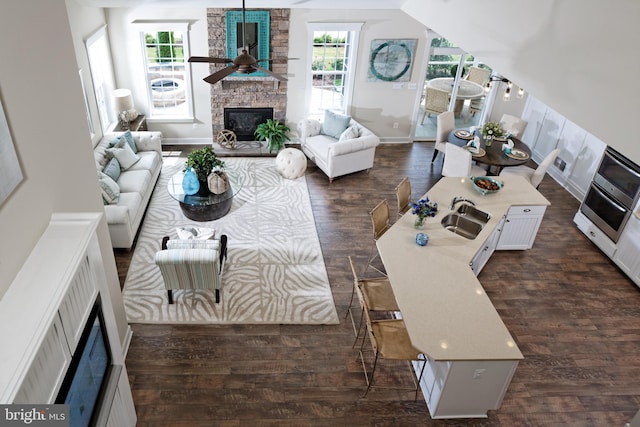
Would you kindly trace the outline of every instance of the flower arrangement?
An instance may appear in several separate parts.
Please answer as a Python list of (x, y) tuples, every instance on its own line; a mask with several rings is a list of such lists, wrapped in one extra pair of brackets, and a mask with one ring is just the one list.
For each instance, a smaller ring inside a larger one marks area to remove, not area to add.
[(411, 202), (410, 205), (412, 214), (416, 215), (422, 220), (427, 217), (433, 217), (437, 214), (438, 210), (438, 203), (436, 202), (430, 201), (428, 197), (424, 199), (420, 199), (414, 202)]
[(498, 122), (486, 122), (482, 127), (481, 131), (483, 136), (486, 138), (490, 138), (499, 137), (503, 136), (504, 131)]

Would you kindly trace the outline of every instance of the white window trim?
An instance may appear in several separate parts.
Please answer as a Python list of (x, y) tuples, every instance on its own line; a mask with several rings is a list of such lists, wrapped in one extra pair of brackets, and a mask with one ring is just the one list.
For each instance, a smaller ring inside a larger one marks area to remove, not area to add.
[[(133, 22), (139, 34), (139, 43), (141, 55), (142, 68), (144, 73), (143, 80), (144, 87), (149, 114), (146, 122), (167, 123), (182, 123), (194, 121), (194, 96), (192, 86), (192, 82), (191, 69), (188, 65), (187, 59), (190, 57), (190, 22), (138, 21)], [(149, 88), (149, 83), (147, 80), (147, 74), (146, 51), (145, 52), (146, 41), (144, 35), (145, 32), (158, 32), (161, 31), (180, 31), (183, 35), (183, 46), (185, 61), (185, 87), (187, 110), (186, 115), (174, 116), (155, 116), (151, 115), (153, 100), (152, 94)]]
[[(111, 51), (107, 32), (107, 26), (105, 24), (84, 40), (89, 62), (91, 77), (91, 81), (98, 112), (100, 126), (103, 134), (114, 127), (117, 121), (112, 98), (112, 94), (115, 87), (115, 79), (113, 73), (113, 68), (110, 55), (100, 56), (107, 64), (107, 69), (96, 70), (96, 64), (91, 62), (91, 48), (98, 42), (103, 41), (106, 45), (107, 52)], [(99, 72), (104, 78), (104, 94), (99, 94), (95, 84), (96, 77)], [(100, 98), (104, 98), (104, 107), (101, 107)]]
[[(348, 83), (344, 88), (344, 106), (345, 114), (351, 115), (353, 95), (358, 57), (359, 37), (361, 29), (364, 23), (360, 22), (312, 22), (307, 23), (308, 31), (308, 36), (307, 47), (313, 46), (314, 31), (349, 31), (355, 33), (351, 45), (351, 60), (347, 69)], [(308, 75), (305, 96), (305, 117), (309, 115), (310, 111), (310, 101), (312, 96), (313, 74), (311, 70), (311, 65), (307, 70)], [(307, 64), (312, 64), (313, 60), (313, 48), (309, 48), (308, 60)]]

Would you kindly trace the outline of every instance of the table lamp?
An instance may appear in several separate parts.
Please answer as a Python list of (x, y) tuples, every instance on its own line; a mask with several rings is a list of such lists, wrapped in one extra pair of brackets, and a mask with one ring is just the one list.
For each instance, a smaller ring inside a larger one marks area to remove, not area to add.
[(116, 89), (113, 93), (115, 101), (116, 111), (121, 124), (124, 129), (129, 129), (129, 123), (135, 119), (139, 115), (134, 105), (131, 91), (128, 89)]

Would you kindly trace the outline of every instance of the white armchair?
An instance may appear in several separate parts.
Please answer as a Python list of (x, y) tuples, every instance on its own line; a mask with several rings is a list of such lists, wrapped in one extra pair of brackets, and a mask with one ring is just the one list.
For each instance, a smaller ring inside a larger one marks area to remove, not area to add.
[(298, 125), (301, 147), (306, 156), (318, 166), (328, 177), (330, 181), (339, 176), (372, 168), (374, 163), (375, 150), (380, 141), (378, 137), (371, 131), (354, 120), (350, 119), (348, 128), (337, 138), (321, 133), (322, 123), (315, 119), (302, 119)]
[(157, 252), (155, 256), (155, 262), (161, 271), (168, 294), (168, 303), (173, 305), (173, 290), (186, 289), (215, 289), (216, 304), (220, 302), (220, 291), (222, 284), (221, 276), (222, 276), (227, 253), (227, 235), (221, 235), (220, 239), (202, 240), (170, 240), (166, 236), (162, 242), (162, 250)]

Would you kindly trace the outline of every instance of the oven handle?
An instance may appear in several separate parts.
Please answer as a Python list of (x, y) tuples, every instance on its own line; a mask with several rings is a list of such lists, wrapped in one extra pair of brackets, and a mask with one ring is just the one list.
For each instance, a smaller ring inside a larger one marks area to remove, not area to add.
[(607, 150), (606, 155), (607, 153), (607, 158), (608, 157), (626, 170), (634, 175), (639, 178), (640, 178), (640, 173), (638, 173), (632, 165), (630, 165), (622, 159), (620, 159), (616, 154), (618, 153), (615, 153), (609, 150)]
[(591, 188), (604, 198), (608, 200), (613, 205), (621, 212), (626, 212), (630, 209), (628, 209), (623, 205), (622, 205), (607, 193), (603, 191), (596, 185), (591, 185)]

